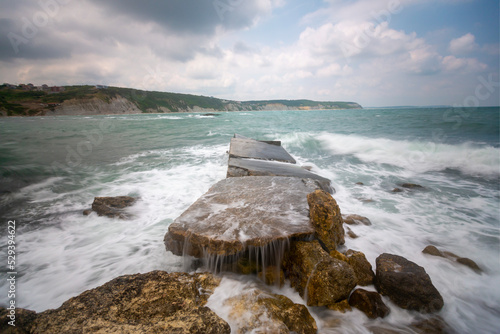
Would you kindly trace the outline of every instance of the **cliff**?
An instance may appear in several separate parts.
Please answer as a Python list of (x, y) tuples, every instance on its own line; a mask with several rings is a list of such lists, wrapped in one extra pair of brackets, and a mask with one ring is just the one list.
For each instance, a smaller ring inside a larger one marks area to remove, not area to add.
[(279, 110), (346, 109), (362, 109), (360, 105), (354, 102), (322, 102), (307, 100), (273, 100), (251, 101), (233, 101), (204, 96), (165, 92), (145, 91), (127, 88), (94, 86), (66, 86), (58, 92), (47, 92), (24, 86), (14, 87), (3, 84), (0, 88), (0, 116), (27, 116), (50, 115), (89, 115), (112, 114), (162, 113), (173, 112), (201, 112)]

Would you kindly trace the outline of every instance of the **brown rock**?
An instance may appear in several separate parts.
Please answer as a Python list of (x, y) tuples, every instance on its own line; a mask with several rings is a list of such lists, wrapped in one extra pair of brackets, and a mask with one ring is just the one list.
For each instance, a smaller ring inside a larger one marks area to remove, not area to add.
[(329, 309), (343, 313), (345, 313), (352, 310), (351, 306), (348, 301), (349, 300), (345, 299), (341, 301), (327, 306), (328, 308)]
[(285, 281), (284, 273), (282, 269), (278, 267), (274, 266), (269, 266), (265, 268), (265, 271), (261, 271), (258, 273), (258, 277), (262, 280), (268, 285), (273, 285), (278, 286), (280, 287), (284, 285)]
[(424, 187), (420, 185), (412, 183), (405, 183), (401, 184), (401, 187), (409, 189), (423, 189)]
[(375, 276), (371, 265), (368, 261), (365, 256), (363, 252), (356, 251), (349, 249), (346, 253), (347, 260), (348, 264), (352, 267), (358, 280), (358, 285), (364, 286), (373, 284)]
[(434, 256), (444, 257), (444, 254), (438, 249), (434, 246), (432, 245), (427, 245), (422, 252), (423, 253), (428, 254)]
[(419, 311), (425, 313), (438, 311), (443, 307), (444, 303), (443, 298), (433, 284), (428, 274), (426, 273), (424, 268), (400, 256), (385, 253), (376, 258), (376, 274), (375, 285), (380, 294), (387, 296), (396, 304), (402, 308), (406, 309)]
[(319, 189), (307, 195), (307, 199), (309, 206), (309, 214), (311, 223), (315, 230), (315, 235), (325, 249), (329, 252), (336, 250), (337, 245), (341, 245), (345, 243), (342, 217), (338, 206), (335, 200), (329, 193)]
[(343, 222), (349, 225), (353, 225), (362, 224), (368, 226), (372, 225), (371, 221), (366, 217), (361, 216), (356, 214), (350, 214), (352, 215), (347, 215), (343, 216)]
[(229, 321), (233, 320), (242, 325), (235, 332), (239, 334), (254, 333), (276, 333), (280, 334), (297, 333), (310, 334), (317, 333), (317, 326), (315, 321), (310, 314), (307, 308), (303, 305), (294, 303), (287, 297), (280, 295), (266, 293), (258, 289), (253, 289), (238, 296), (227, 299), (225, 304), (230, 305), (232, 310), (229, 314)]
[(357, 236), (349, 227), (346, 227), (347, 231), (348, 232), (346, 232), (349, 237), (353, 239), (354, 239), (358, 238), (358, 234)]
[(472, 260), (468, 258), (459, 258), (455, 261), (470, 268), (476, 272), (477, 273), (481, 273), (482, 271), (480, 267)]
[(368, 291), (363, 289), (356, 289), (349, 298), (349, 304), (353, 307), (355, 307), (362, 311), (368, 317), (372, 319), (379, 318), (377, 317), (383, 318), (390, 313), (390, 309), (383, 302), (381, 296), (377, 293), (372, 291)]
[[(112, 218), (117, 217), (123, 219), (130, 217), (124, 211), (125, 208), (130, 206), (134, 204), (137, 199), (133, 197), (127, 196), (118, 196), (116, 197), (95, 197), (92, 206), (92, 210), (96, 212), (100, 216), (106, 216)], [(84, 214), (88, 214), (88, 210), (84, 210)]]
[(403, 192), (403, 190), (399, 188), (395, 187), (397, 188), (395, 188), (391, 191), (394, 193), (398, 193)]
[(291, 284), (306, 301), (308, 306), (329, 306), (348, 298), (351, 291), (356, 285), (357, 281), (354, 271), (346, 262), (333, 258), (323, 250), (318, 241), (309, 242), (299, 241), (291, 243), (289, 252), (285, 256), (283, 264), (285, 271), (285, 276), (290, 279)]
[(427, 319), (423, 319), (412, 323), (410, 326), (413, 329), (419, 334), (445, 334), (450, 332), (448, 326), (444, 320), (440, 316), (436, 316)]
[(204, 306), (207, 300), (220, 281), (212, 275), (207, 273), (197, 273), (192, 275), (184, 273), (174, 273), (170, 274), (162, 271), (155, 271), (145, 274), (128, 275), (119, 277), (97, 288), (86, 291), (79, 295), (66, 301), (60, 308), (39, 313), (35, 322), (36, 328), (35, 333), (89, 333), (93, 332), (112, 333), (152, 333), (156, 332), (179, 333), (231, 333), (229, 325), (208, 308)]
[(20, 308), (17, 308), (12, 312), (6, 308), (0, 307), (0, 319), (2, 319), (0, 322), (0, 333), (7, 334), (25, 334), (32, 333), (35, 320), (37, 316), (36, 312)]

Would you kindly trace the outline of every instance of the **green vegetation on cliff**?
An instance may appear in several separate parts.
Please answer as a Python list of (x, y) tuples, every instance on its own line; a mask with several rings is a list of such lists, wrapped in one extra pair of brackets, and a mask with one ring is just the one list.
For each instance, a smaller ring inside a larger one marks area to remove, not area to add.
[(57, 111), (59, 106), (70, 100), (86, 100), (99, 99), (108, 104), (114, 98), (124, 98), (136, 105), (143, 113), (160, 112), (181, 112), (206, 109), (216, 111), (242, 111), (280, 109), (343, 109), (362, 108), (359, 104), (351, 102), (319, 102), (308, 100), (276, 100), (248, 101), (242, 102), (225, 100), (212, 97), (166, 92), (146, 91), (128, 88), (110, 87), (98, 87), (88, 85), (76, 86), (66, 86), (56, 92), (44, 90), (40, 88), (26, 85), (13, 86), (5, 84), (0, 86), (0, 115), (4, 114), (11, 116), (43, 115), (50, 111)]

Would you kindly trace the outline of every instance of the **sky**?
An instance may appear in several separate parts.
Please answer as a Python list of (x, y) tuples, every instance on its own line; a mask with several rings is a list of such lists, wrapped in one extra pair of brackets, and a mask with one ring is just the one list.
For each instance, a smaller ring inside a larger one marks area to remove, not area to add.
[(366, 107), (413, 105), (496, 106), (500, 104), (499, 85), (499, 0), (493, 0), (170, 0), (162, 1), (142, 0), (0, 0), (0, 81), (15, 84), (26, 83), (56, 85), (100, 84), (149, 90), (196, 94), (240, 101), (271, 99), (309, 99), (321, 101), (355, 101)]

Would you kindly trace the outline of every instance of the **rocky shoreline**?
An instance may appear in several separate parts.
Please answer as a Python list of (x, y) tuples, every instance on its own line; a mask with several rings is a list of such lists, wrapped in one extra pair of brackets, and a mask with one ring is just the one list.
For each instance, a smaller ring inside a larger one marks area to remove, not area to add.
[[(228, 177), (215, 185), (171, 224), (164, 238), (166, 250), (178, 255), (199, 258), (194, 262), (196, 273), (169, 273), (161, 271), (122, 276), (70, 299), (57, 309), (38, 313), (21, 309), (15, 309), (16, 327), (9, 326), (5, 320), (0, 325), (1, 333), (150, 333), (155, 332), (178, 333), (247, 333), (251, 332), (280, 333), (318, 333), (318, 326), (307, 307), (317, 307), (342, 312), (358, 309), (369, 319), (382, 319), (390, 314), (390, 306), (416, 312), (415, 321), (402, 329), (380, 322), (366, 322), (367, 328), (374, 333), (412, 332), (417, 333), (449, 333), (449, 327), (438, 314), (445, 302), (423, 267), (398, 255), (384, 253), (377, 257), (375, 272), (362, 251), (349, 249), (345, 245), (345, 237), (352, 237), (346, 224), (372, 225), (368, 218), (356, 215), (343, 215), (333, 196), (334, 191), (329, 181), (296, 165), (294, 159), (276, 142), (265, 142), (237, 136), (230, 141)], [(214, 297), (220, 295), (221, 279), (238, 279), (239, 275), (249, 275), (262, 282), (262, 286), (225, 299), (222, 305), (230, 311), (216, 314)], [(91, 208), (99, 215), (127, 219), (126, 207), (135, 203), (136, 199), (121, 196), (116, 198), (96, 198)], [(468, 266), (479, 274), (481, 270), (472, 260), (429, 246), (422, 252)], [(303, 303), (297, 303), (266, 288), (266, 283), (279, 289), (287, 281), (303, 299)], [(7, 320), (12, 311), (0, 307), (0, 316)], [(229, 327), (237, 321), (238, 327)]]

